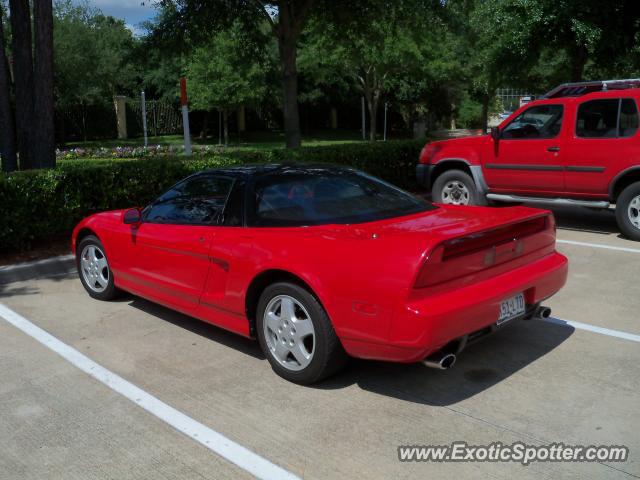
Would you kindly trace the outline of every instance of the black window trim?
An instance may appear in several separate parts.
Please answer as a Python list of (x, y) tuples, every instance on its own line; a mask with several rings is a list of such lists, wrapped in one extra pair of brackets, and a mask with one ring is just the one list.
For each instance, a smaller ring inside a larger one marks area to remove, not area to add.
[(617, 97), (618, 103), (616, 126), (616, 137), (591, 137), (579, 136), (577, 131), (578, 127), (578, 120), (579, 110), (581, 106), (594, 101), (609, 100), (614, 100), (617, 98), (594, 98), (583, 101), (577, 105), (575, 113), (575, 119), (574, 138), (581, 140), (601, 140), (624, 139), (630, 139), (636, 136), (640, 128), (637, 128), (633, 135), (627, 136), (620, 136), (620, 123), (622, 100), (631, 100), (636, 105), (636, 116), (640, 122), (640, 112), (638, 108), (638, 103), (634, 97)]
[[(549, 140), (557, 138), (561, 134), (564, 123), (565, 105), (562, 103), (545, 103), (543, 104), (531, 105), (511, 120), (505, 127), (500, 129), (500, 139), (505, 141), (512, 140)], [(514, 122), (516, 121), (516, 119), (528, 111), (539, 106), (559, 106), (561, 109), (563, 117), (561, 123), (560, 128), (557, 134), (551, 137), (533, 138), (504, 138), (503, 136), (504, 130)]]
[[(143, 209), (142, 216), (142, 223), (146, 223), (156, 225), (170, 225), (193, 226), (205, 226), (209, 227), (222, 226), (226, 226), (220, 223), (220, 219), (224, 217), (224, 212), (227, 207), (230, 195), (237, 181), (237, 177), (233, 175), (223, 174), (212, 172), (198, 172), (183, 179), (171, 186), (152, 202)], [(182, 184), (200, 177), (211, 177), (227, 179), (231, 179), (231, 185), (226, 197), (224, 206), (221, 210), (221, 213), (217, 215), (216, 220), (209, 223), (172, 222), (155, 222), (147, 220), (147, 217), (152, 207), (158, 203), (159, 198), (169, 191), (176, 188)]]

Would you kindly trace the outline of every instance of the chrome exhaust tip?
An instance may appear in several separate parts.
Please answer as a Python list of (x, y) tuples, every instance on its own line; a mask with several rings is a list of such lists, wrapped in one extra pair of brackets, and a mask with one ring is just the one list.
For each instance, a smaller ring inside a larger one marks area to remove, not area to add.
[(425, 365), (430, 368), (445, 370), (451, 368), (455, 364), (456, 360), (456, 355), (452, 353), (436, 352), (421, 362)]
[(549, 318), (551, 314), (551, 309), (548, 307), (542, 306), (537, 309), (535, 315), (534, 313), (534, 317), (538, 318), (543, 319)]

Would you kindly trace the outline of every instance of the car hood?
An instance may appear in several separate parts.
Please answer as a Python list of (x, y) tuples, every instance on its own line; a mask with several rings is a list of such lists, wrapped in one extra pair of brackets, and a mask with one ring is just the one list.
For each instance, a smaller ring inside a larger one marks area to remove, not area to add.
[(472, 147), (479, 146), (485, 143), (487, 140), (488, 135), (479, 135), (475, 136), (471, 136), (441, 140), (435, 141), (430, 143), (430, 145), (435, 146), (441, 148), (456, 147), (461, 146), (468, 147)]

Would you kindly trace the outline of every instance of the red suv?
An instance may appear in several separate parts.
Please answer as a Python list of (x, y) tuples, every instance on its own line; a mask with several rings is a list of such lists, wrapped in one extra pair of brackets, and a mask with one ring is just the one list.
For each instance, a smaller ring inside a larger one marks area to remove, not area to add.
[(640, 241), (640, 139), (638, 109), (640, 97), (640, 79), (563, 84), (547, 93), (542, 99), (531, 102), (517, 110), (487, 135), (432, 142), (423, 147), (417, 169), (418, 182), (432, 191), (434, 201), (451, 204), (484, 204), (495, 202), (526, 202), (606, 208), (615, 203), (617, 222), (623, 233), (632, 239)]

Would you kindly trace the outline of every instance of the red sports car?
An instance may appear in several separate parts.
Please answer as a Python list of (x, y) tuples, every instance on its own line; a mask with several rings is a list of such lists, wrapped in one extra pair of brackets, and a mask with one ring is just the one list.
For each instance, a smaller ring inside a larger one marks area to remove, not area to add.
[(256, 337), (276, 373), (289, 380), (305, 384), (316, 382), (339, 370), (349, 356), (399, 362), (422, 362), (438, 368), (449, 368), (465, 345), (515, 320), (546, 316), (551, 312), (540, 304), (565, 285), (568, 260), (555, 250), (555, 222), (550, 212), (523, 207), (495, 208), (434, 205), (371, 176), (346, 167), (273, 165), (227, 168), (200, 172), (179, 182), (147, 207), (101, 213), (86, 218), (74, 229), (72, 243), (81, 282), (92, 297), (106, 301), (124, 290), (248, 337)]

